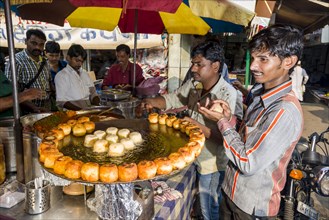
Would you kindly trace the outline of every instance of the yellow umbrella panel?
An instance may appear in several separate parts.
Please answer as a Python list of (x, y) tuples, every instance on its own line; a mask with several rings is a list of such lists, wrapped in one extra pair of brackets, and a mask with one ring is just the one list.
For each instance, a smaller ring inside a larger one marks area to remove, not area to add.
[(86, 27), (112, 31), (117, 25), (123, 33), (134, 33), (135, 22), (137, 21), (138, 33), (161, 34), (165, 29), (169, 33), (192, 34), (205, 35), (210, 29), (209, 25), (201, 18), (193, 14), (189, 7), (182, 3), (174, 14), (170, 13), (138, 10), (138, 20), (135, 19), (135, 10), (127, 10), (124, 15), (121, 8), (93, 7), (79, 7), (68, 16), (67, 19), (72, 27)]

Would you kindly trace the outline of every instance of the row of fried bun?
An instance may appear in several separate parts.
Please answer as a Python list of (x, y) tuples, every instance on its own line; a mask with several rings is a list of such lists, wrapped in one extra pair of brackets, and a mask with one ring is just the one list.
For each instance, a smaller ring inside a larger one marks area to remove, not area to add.
[[(172, 116), (165, 117), (173, 122), (163, 123), (185, 133), (189, 136), (189, 142), (167, 157), (162, 157), (151, 160), (144, 160), (137, 163), (124, 163), (119, 165), (111, 164), (100, 164), (93, 162), (84, 162), (65, 155), (58, 150), (58, 141), (62, 139), (67, 135), (83, 136), (81, 133), (87, 134), (93, 132), (95, 128), (94, 122), (90, 121), (88, 117), (81, 117), (76, 120), (69, 120), (65, 123), (60, 124), (55, 128), (45, 134), (39, 146), (39, 159), (45, 168), (53, 169), (54, 174), (64, 175), (66, 178), (74, 180), (81, 179), (85, 181), (92, 182), (100, 181), (105, 183), (122, 182), (130, 182), (139, 179), (150, 179), (158, 175), (165, 175), (169, 174), (174, 170), (178, 170), (184, 168), (189, 163), (193, 161), (200, 153), (204, 144), (205, 137), (200, 128), (186, 121), (179, 119), (172, 120)], [(150, 123), (160, 123), (160, 118), (165, 116), (152, 113), (149, 118)], [(85, 127), (83, 133), (80, 129), (81, 125)], [(155, 116), (159, 119), (156, 122), (153, 120)], [(79, 124), (79, 129), (75, 128)], [(177, 124), (180, 126), (175, 126)]]

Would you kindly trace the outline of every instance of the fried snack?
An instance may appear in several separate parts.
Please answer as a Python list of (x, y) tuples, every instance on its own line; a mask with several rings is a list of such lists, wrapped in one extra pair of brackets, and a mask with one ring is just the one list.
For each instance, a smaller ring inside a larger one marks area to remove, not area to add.
[(55, 137), (59, 140), (62, 140), (63, 139), (65, 135), (63, 130), (59, 128), (55, 129), (57, 128), (51, 130), (51, 132), (53, 132)]
[(170, 160), (172, 164), (174, 170), (175, 169), (180, 169), (184, 168), (186, 164), (184, 158), (181, 153), (175, 152), (173, 153), (171, 153), (168, 157)]
[(84, 163), (81, 168), (81, 178), (86, 181), (93, 182), (95, 182), (99, 180), (99, 165), (98, 163), (90, 162), (86, 162), (88, 163)]
[(77, 123), (79, 123), (84, 124), (82, 123), (86, 122), (90, 121), (90, 118), (86, 116), (82, 116), (78, 118)]
[(180, 130), (180, 123), (184, 120), (180, 119), (177, 119), (173, 122), (173, 126), (172, 127), (177, 130)]
[(39, 146), (38, 153), (39, 151), (39, 155), (45, 148), (53, 147), (51, 148), (57, 148), (56, 144), (54, 143), (56, 142), (51, 141), (47, 141), (45, 140), (41, 142)]
[(108, 154), (111, 157), (115, 157), (122, 156), (124, 155), (124, 151), (125, 149), (123, 144), (121, 143), (112, 143), (111, 145), (110, 143)]
[(195, 155), (195, 157), (199, 156), (201, 152), (202, 148), (202, 146), (198, 143), (200, 142), (194, 141), (189, 141), (189, 143), (188, 143), (183, 147), (188, 147), (192, 153), (193, 152)]
[(198, 126), (194, 124), (188, 124), (185, 128), (185, 133), (189, 136), (191, 130), (198, 128)]
[(130, 182), (137, 179), (138, 175), (138, 169), (136, 164), (134, 163), (127, 163), (118, 166), (118, 173), (119, 181), (126, 182)]
[(140, 132), (132, 132), (129, 134), (129, 138), (133, 141), (133, 143), (137, 145), (142, 143), (143, 141), (142, 136)]
[(96, 141), (99, 140), (97, 136), (92, 134), (89, 134), (85, 136), (84, 142), (84, 146), (87, 147), (93, 147)]
[(66, 113), (66, 115), (70, 118), (76, 115), (76, 111), (72, 110), (67, 110)]
[(190, 122), (183, 120), (182, 120), (180, 124), (180, 131), (183, 133), (185, 133), (186, 129), (187, 126), (190, 125)]
[(99, 169), (100, 180), (103, 182), (107, 183), (111, 183), (117, 181), (118, 179), (118, 169), (116, 165), (114, 164), (103, 164), (105, 165), (101, 165)]
[(65, 173), (66, 164), (74, 159), (70, 158), (72, 157), (67, 156), (64, 156), (57, 158), (54, 164), (53, 169), (55, 173), (61, 175)]
[(107, 136), (106, 134), (105, 140), (107, 140), (110, 144), (113, 143), (117, 143), (119, 139), (120, 138), (116, 135), (112, 134), (108, 134)]
[(86, 129), (84, 125), (80, 123), (78, 123), (74, 125), (72, 129), (73, 135), (78, 137), (83, 136), (86, 134)]
[(166, 157), (159, 157), (161, 158), (156, 158), (154, 161), (157, 166), (157, 174), (160, 175), (164, 175), (168, 174), (172, 172), (173, 168), (171, 161), (171, 160)]
[(99, 139), (104, 139), (106, 135), (106, 132), (101, 130), (98, 130), (94, 132), (94, 136), (95, 134), (98, 138)]
[(166, 114), (160, 114), (158, 117), (158, 123), (162, 125), (166, 125), (166, 120), (168, 117), (168, 115)]
[(137, 166), (138, 168), (138, 177), (141, 179), (148, 179), (152, 178), (156, 175), (157, 171), (157, 166), (154, 161), (150, 161), (142, 160), (144, 161), (140, 161)]
[(54, 166), (54, 164), (57, 159), (58, 158), (64, 156), (63, 153), (62, 153), (58, 151), (59, 152), (55, 152), (43, 155), (45, 156), (44, 165), (47, 168), (53, 168)]
[(83, 124), (86, 130), (86, 133), (92, 133), (95, 129), (95, 123), (91, 121), (86, 121), (88, 122), (84, 122)]
[(128, 150), (132, 150), (136, 147), (134, 143), (131, 139), (127, 138), (124, 138), (120, 140), (120, 144), (121, 142), (124, 146), (124, 149), (128, 151)]
[(76, 124), (77, 124), (77, 120), (73, 119), (71, 119), (66, 122), (66, 123), (72, 127)]
[(186, 163), (190, 163), (190, 162), (194, 161), (195, 157), (195, 152), (191, 151), (189, 147), (186, 146), (184, 147), (179, 148), (178, 152), (181, 153), (181, 154), (183, 157)]
[(108, 134), (117, 135), (118, 129), (119, 128), (113, 127), (109, 127), (106, 129), (106, 133)]
[(149, 122), (152, 124), (158, 123), (158, 113), (150, 113), (148, 117)]
[(79, 179), (81, 176), (81, 168), (83, 164), (83, 162), (79, 160), (73, 160), (69, 162), (68, 162), (65, 167), (65, 171), (64, 173), (65, 177), (72, 179)]
[(40, 152), (39, 158), (40, 162), (44, 163), (46, 158), (46, 156), (51, 155), (49, 154), (57, 153), (59, 152), (57, 148), (58, 147), (54, 148), (56, 147), (48, 147), (46, 148), (41, 151)]
[(118, 133), (117, 133), (120, 139), (121, 138), (127, 138), (130, 133), (130, 130), (128, 129), (124, 129), (126, 128), (118, 130)]
[(166, 125), (169, 127), (173, 127), (173, 123), (176, 119), (177, 121), (177, 117), (173, 115), (169, 116), (166, 118)]
[(62, 123), (57, 126), (58, 128), (63, 130), (65, 136), (69, 135), (71, 132), (72, 127), (68, 124), (66, 123)]
[(107, 140), (103, 140), (103, 139), (101, 140), (97, 140), (94, 145), (93, 148), (93, 152), (100, 153), (108, 152), (109, 148), (109, 142)]
[(48, 132), (48, 133), (44, 135), (43, 141), (51, 141), (55, 143), (56, 147), (58, 146), (59, 141), (56, 136), (55, 136), (53, 132)]
[(199, 143), (201, 147), (203, 147), (205, 142), (205, 137), (203, 133), (194, 133), (190, 135), (190, 137), (189, 141), (193, 141), (191, 142), (195, 141)]

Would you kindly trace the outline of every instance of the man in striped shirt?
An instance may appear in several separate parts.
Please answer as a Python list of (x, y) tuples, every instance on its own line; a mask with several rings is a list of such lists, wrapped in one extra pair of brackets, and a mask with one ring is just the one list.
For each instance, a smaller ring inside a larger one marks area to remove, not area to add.
[[(37, 29), (29, 29), (26, 33), (26, 40), (25, 38), (26, 49), (23, 50), (15, 55), (17, 75), (17, 82), (27, 84), (31, 81), (38, 72), (39, 69), (44, 58), (42, 56), (43, 51), (46, 40), (46, 36), (41, 30)], [(50, 90), (50, 71), (47, 62), (42, 68), (41, 72), (37, 79), (31, 84), (31, 88), (36, 88), (49, 92)], [(45, 94), (41, 99), (35, 99), (32, 104), (26, 105), (29, 109), (29, 111), (36, 112), (44, 112), (50, 110), (50, 106), (49, 95)], [(5, 74), (8, 79), (12, 81), (12, 75), (10, 67), (10, 62), (6, 62)]]
[[(249, 44), (252, 58), (251, 69), (256, 82), (251, 91), (251, 96), (248, 100), (246, 112), (238, 133), (234, 128), (235, 120), (227, 103), (221, 100), (213, 101), (209, 106), (199, 106), (199, 111), (207, 117), (217, 122), (218, 127), (224, 138), (224, 145), (226, 153), (229, 159), (222, 188), (224, 197), (220, 206), (221, 219), (275, 219), (280, 207), (280, 192), (283, 188), (286, 180), (286, 169), (294, 148), (301, 135), (303, 128), (303, 119), (302, 110), (299, 102), (292, 90), (292, 82), (289, 76), (301, 56), (303, 47), (303, 36), (299, 30), (290, 26), (275, 25), (261, 31), (253, 37)], [(214, 111), (219, 104), (223, 109), (222, 113)]]

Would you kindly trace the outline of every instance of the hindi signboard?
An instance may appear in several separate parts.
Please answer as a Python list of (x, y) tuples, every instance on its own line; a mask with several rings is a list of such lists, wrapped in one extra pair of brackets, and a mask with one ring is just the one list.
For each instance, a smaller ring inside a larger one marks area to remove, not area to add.
[[(112, 31), (108, 31), (85, 28), (75, 28), (70, 26), (67, 21), (63, 27), (48, 23), (36, 21), (24, 20), (12, 13), (14, 43), (16, 48), (25, 48), (25, 34), (28, 29), (38, 28), (44, 31), (48, 40), (55, 40), (61, 45), (61, 49), (68, 49), (73, 44), (81, 44), (86, 49), (115, 49), (120, 44), (126, 44), (132, 48), (134, 47), (134, 33), (121, 33), (118, 27)], [(147, 34), (137, 34), (137, 48), (148, 48), (163, 45), (161, 35)], [(0, 47), (8, 47), (6, 27), (4, 11), (0, 9)]]

